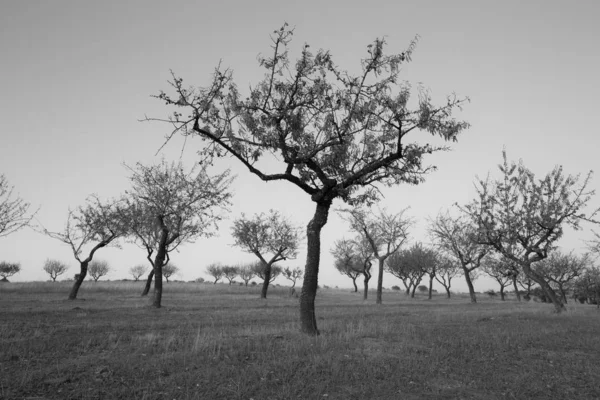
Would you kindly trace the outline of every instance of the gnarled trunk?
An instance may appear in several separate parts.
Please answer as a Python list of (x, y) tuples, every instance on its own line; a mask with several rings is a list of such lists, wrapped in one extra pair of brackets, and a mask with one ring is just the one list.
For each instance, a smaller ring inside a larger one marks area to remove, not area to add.
[(80, 262), (80, 273), (78, 274), (77, 275), (70, 293), (68, 298), (69, 300), (73, 300), (77, 298), (78, 291), (87, 274), (88, 266), (89, 261), (87, 259), (86, 261)]
[(526, 263), (523, 263), (522, 266), (526, 276), (530, 278), (537, 283), (538, 283), (546, 295), (549, 297), (553, 304), (557, 313), (559, 313), (567, 309), (555, 292), (542, 276), (536, 272), (532, 269), (530, 264)]
[(302, 289), (300, 299), (300, 312), (301, 332), (311, 335), (318, 335), (315, 311), (315, 300), (318, 284), (318, 277), (320, 258), (320, 236), (322, 228), (327, 222), (331, 201), (317, 202), (315, 213), (312, 219), (307, 226), (307, 258)]
[(475, 293), (473, 284), (470, 276), (470, 272), (468, 268), (463, 267), (463, 270), (465, 278), (469, 291), (471, 303), (477, 303), (477, 301)]
[(385, 258), (381, 258), (378, 260), (379, 262), (378, 276), (377, 293), (376, 304), (382, 304), (382, 291), (383, 275)]
[(152, 284), (152, 282), (154, 275), (154, 267), (150, 272), (146, 280), (145, 288), (144, 289), (141, 295), (141, 296), (145, 296), (148, 294)]
[(271, 265), (269, 264), (265, 264), (264, 275), (264, 280), (261, 291), (261, 298), (266, 299), (267, 297), (267, 293), (270, 282), (271, 276)]

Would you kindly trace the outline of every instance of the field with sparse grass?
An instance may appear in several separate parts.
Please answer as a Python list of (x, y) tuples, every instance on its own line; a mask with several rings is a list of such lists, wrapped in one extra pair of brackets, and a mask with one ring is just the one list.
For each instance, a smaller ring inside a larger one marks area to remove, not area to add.
[(0, 399), (427, 399), (600, 399), (600, 312), (595, 306), (570, 304), (567, 313), (553, 314), (551, 305), (529, 302), (519, 303), (510, 298), (505, 303), (480, 294), (480, 303), (472, 306), (464, 295), (449, 300), (440, 294), (432, 300), (407, 298), (402, 292), (385, 291), (383, 306), (374, 305), (374, 296), (365, 304), (361, 294), (339, 289), (321, 289), (318, 294), (317, 307), (320, 337), (308, 337), (299, 333), (297, 298), (289, 297), (287, 287), (271, 287), (268, 300), (259, 299), (260, 288), (192, 283), (166, 283), (161, 310), (148, 307), (148, 300), (139, 296), (143, 282), (84, 282), (77, 301), (66, 301), (71, 283), (9, 283), (0, 285)]

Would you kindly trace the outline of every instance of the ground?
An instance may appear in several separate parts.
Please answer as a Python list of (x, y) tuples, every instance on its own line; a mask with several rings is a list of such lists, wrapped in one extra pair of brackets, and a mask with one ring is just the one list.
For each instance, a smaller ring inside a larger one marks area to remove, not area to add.
[(511, 297), (504, 302), (481, 295), (479, 304), (471, 305), (465, 295), (448, 300), (440, 294), (430, 301), (423, 297), (412, 299), (397, 291), (385, 291), (382, 306), (374, 305), (374, 295), (364, 303), (361, 294), (339, 289), (321, 289), (316, 300), (320, 337), (309, 337), (299, 333), (298, 298), (289, 297), (287, 288), (271, 287), (268, 300), (259, 299), (259, 288), (195, 283), (166, 283), (161, 310), (148, 307), (148, 300), (139, 296), (144, 282), (84, 282), (77, 301), (66, 300), (71, 283), (8, 283), (0, 286), (0, 399), (12, 399), (402, 399), (600, 399), (600, 311), (592, 305), (569, 304), (567, 313), (553, 314), (551, 305), (531, 302), (518, 303)]

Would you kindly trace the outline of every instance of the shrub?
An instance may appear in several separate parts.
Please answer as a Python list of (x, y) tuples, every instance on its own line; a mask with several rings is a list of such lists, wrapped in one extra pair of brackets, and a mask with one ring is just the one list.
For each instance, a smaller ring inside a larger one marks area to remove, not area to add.
[(492, 289), (489, 290), (484, 293), (487, 294), (492, 298), (498, 294)]
[(392, 290), (399, 291), (400, 289), (400, 287), (396, 285), (394, 285), (393, 287), (392, 285)]
[(420, 292), (424, 293), (428, 291), (428, 287), (425, 285), (419, 285), (418, 288), (419, 292)]

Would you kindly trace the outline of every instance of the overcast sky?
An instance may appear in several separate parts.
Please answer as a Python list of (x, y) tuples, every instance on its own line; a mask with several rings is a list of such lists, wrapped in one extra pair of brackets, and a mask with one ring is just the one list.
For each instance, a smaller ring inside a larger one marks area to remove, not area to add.
[[(167, 88), (170, 68), (188, 84), (206, 85), (216, 64), (232, 67), (237, 85), (243, 90), (263, 77), (255, 57), (270, 52), (269, 34), (287, 21), (295, 30), (290, 57), (296, 59), (303, 44), (330, 50), (337, 64), (345, 69), (356, 71), (369, 43), (385, 35), (390, 52), (402, 52), (417, 33), (421, 37), (411, 64), (405, 65), (401, 77), (413, 83), (422, 82), (439, 102), (453, 91), (472, 100), (458, 116), (473, 126), (461, 136), (451, 152), (434, 154), (425, 161), (438, 167), (422, 186), (385, 189), (381, 206), (395, 212), (407, 207), (416, 221), (410, 240), (428, 242), (425, 219), (457, 202), (463, 204), (474, 197), (474, 176), (496, 175), (504, 145), (511, 160), (521, 159), (539, 176), (561, 163), (568, 174), (584, 173), (596, 167), (599, 139), (597, 111), (600, 82), (599, 24), (600, 2), (593, 0), (563, 1), (342, 1), (195, 1), (1, 1), (0, 5), (0, 169), (22, 197), (40, 209), (37, 217), (50, 231), (63, 229), (69, 207), (81, 206), (92, 192), (103, 198), (116, 197), (129, 187), (124, 164), (159, 162), (160, 158), (181, 159), (191, 167), (200, 141), (175, 139), (156, 155), (170, 127), (162, 124), (137, 122), (145, 116), (163, 117), (170, 111), (150, 95)], [(237, 176), (231, 216), (277, 209), (304, 227), (314, 213), (314, 203), (291, 183), (263, 183), (229, 158), (216, 166), (215, 172), (229, 166)], [(27, 229), (0, 239), (0, 260), (20, 262), (23, 270), (13, 281), (46, 280), (42, 267), (45, 258), (55, 258), (70, 264), (69, 277), (79, 269), (67, 245)], [(183, 280), (204, 276), (205, 265), (217, 261), (232, 263), (255, 259), (231, 246), (230, 221), (222, 223), (219, 237), (186, 245), (171, 258), (181, 269)], [(334, 213), (323, 231), (320, 284), (349, 287), (352, 281), (336, 273), (329, 251), (333, 241), (347, 234), (347, 225)], [(108, 278), (126, 278), (129, 267), (146, 262), (144, 251), (128, 243), (121, 249), (101, 249), (96, 258), (109, 261), (115, 271)], [(560, 242), (564, 249), (583, 251), (583, 240), (590, 236), (588, 225), (582, 232), (571, 232)], [(297, 259), (284, 265), (304, 267), (305, 247)], [(478, 280), (476, 291), (496, 287), (487, 280)], [(400, 284), (398, 280), (386, 274), (384, 287)], [(456, 282), (456, 290), (467, 291), (462, 278)], [(600, 177), (593, 178), (592, 187), (600, 186)]]

